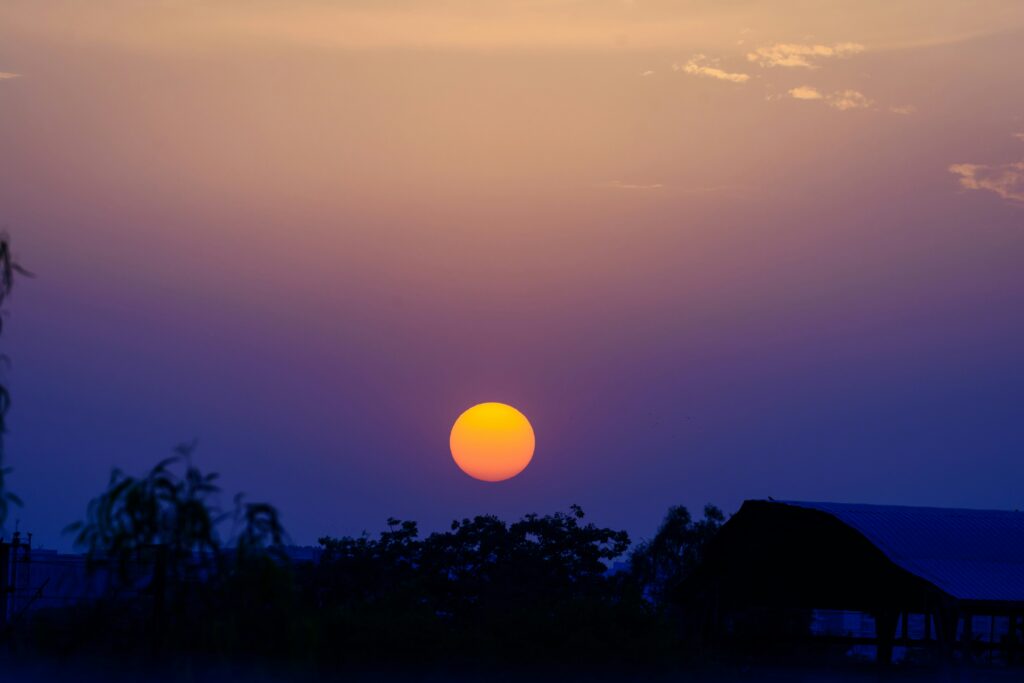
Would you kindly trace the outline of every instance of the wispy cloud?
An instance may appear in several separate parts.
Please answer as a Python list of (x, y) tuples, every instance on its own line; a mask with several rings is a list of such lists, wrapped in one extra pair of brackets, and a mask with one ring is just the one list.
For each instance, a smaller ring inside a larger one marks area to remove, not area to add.
[(747, 55), (749, 61), (758, 63), (761, 67), (792, 67), (815, 68), (815, 61), (822, 58), (837, 58), (849, 57), (864, 51), (865, 47), (858, 43), (847, 42), (832, 45), (816, 44), (781, 43), (758, 48)]
[(826, 94), (811, 86), (799, 86), (788, 91), (789, 95), (795, 99), (811, 101), (821, 101), (831, 107), (843, 111), (868, 108), (874, 105), (873, 101), (857, 90), (847, 89)]
[(890, 112), (901, 115), (909, 115), (914, 114), (917, 110), (914, 105), (900, 105), (898, 106), (891, 106), (889, 109)]
[(22, 75), (16, 73), (8, 72), (4, 72), (0, 71), (0, 80), (6, 80), (11, 79), (18, 78)]
[(655, 71), (651, 70), (648, 70), (641, 73), (641, 76), (646, 77), (647, 77), (651, 76), (655, 74)]
[(630, 183), (620, 180), (612, 180), (601, 184), (601, 186), (606, 187), (624, 190), (657, 190), (666, 187), (661, 183), (644, 184)]
[(1013, 134), (1013, 137), (1023, 142), (1024, 142), (1024, 132), (1021, 132)]
[(863, 109), (871, 106), (875, 103), (860, 92), (852, 89), (847, 89), (834, 93), (826, 98), (827, 103), (832, 107), (843, 111), (855, 109)]
[(957, 176), (961, 187), (968, 190), (983, 190), (992, 192), (1004, 199), (1016, 202), (1024, 202), (1024, 161), (999, 165), (972, 164), (968, 163), (954, 164), (948, 167), (949, 172)]
[(824, 95), (814, 87), (808, 86), (799, 86), (788, 91), (789, 95), (795, 99), (808, 100), (819, 100), (824, 99)]
[[(231, 50), (243, 45), (267, 49), (272, 45), (353, 49), (407, 48), (420, 49), (589, 49), (643, 52), (678, 49), (681, 44), (705, 53), (744, 40), (744, 52), (761, 48), (755, 60), (777, 65), (799, 66), (855, 51), (834, 37), (855, 36), (873, 48), (883, 49), (942, 44), (1020, 27), (1024, 21), (1024, 4), (1017, 0), (988, 0), (960, 5), (992, 5), (976, 11), (942, 11), (942, 7), (958, 4), (953, 0), (834, 0), (830, 2), (727, 0), (466, 0), (227, 0), (142, 2), (138, 0), (102, 0), (98, 2), (65, 2), (0, 2), (4, 18), (1, 25), (57, 40), (98, 42), (147, 51)], [(835, 5), (856, 7), (838, 23)], [(794, 36), (794, 41), (773, 41), (778, 36)], [(829, 42), (805, 36), (828, 36)]]
[(710, 58), (702, 54), (697, 54), (684, 64), (674, 64), (672, 68), (676, 71), (680, 71), (692, 75), (717, 79), (735, 83), (745, 83), (750, 79), (750, 75), (745, 73), (738, 73), (726, 71), (718, 67), (718, 60)]
[(736, 186), (726, 185), (719, 185), (717, 186), (702, 186), (683, 189), (678, 191), (682, 194), (693, 195), (699, 195), (723, 192), (734, 188)]

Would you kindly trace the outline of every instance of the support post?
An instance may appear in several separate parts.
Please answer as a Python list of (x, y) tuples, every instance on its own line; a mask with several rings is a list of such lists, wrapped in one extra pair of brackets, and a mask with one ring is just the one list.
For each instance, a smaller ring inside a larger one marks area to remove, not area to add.
[(963, 617), (964, 625), (962, 635), (962, 643), (964, 654), (964, 661), (968, 664), (972, 663), (974, 658), (974, 645), (973, 614), (969, 613), (964, 613)]
[(21, 546), (20, 531), (14, 531), (12, 538), (9, 560), (7, 564), (8, 568), (8, 580), (9, 588), (5, 589), (8, 595), (5, 622), (10, 623), (11, 617), (17, 613), (18, 569), (18, 554)]
[(0, 541), (0, 626), (6, 626), (9, 620), (9, 598), (10, 594), (9, 573), (11, 558), (11, 545), (5, 541)]
[(954, 605), (940, 605), (935, 609), (936, 631), (940, 656), (949, 664), (954, 664), (957, 633), (960, 617), (960, 613)]
[(889, 609), (884, 609), (874, 613), (876, 632), (876, 662), (883, 667), (891, 666), (895, 633), (900, 612)]

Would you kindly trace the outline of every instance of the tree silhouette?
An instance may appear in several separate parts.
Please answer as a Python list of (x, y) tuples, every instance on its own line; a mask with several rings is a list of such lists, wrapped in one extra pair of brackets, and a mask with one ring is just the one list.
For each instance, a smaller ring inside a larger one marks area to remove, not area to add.
[(86, 519), (66, 526), (66, 532), (75, 534), (74, 545), (85, 551), (93, 564), (113, 565), (122, 580), (131, 580), (131, 567), (161, 560), (168, 579), (174, 582), (193, 580), (221, 568), (223, 543), (218, 529), (228, 520), (234, 520), (234, 531), (227, 544), (236, 547), (239, 557), (267, 547), (281, 545), (286, 537), (277, 509), (267, 503), (245, 503), (241, 493), (235, 497), (233, 511), (223, 511), (215, 502), (220, 489), (217, 485), (218, 473), (203, 473), (193, 462), (196, 442), (177, 446), (174, 456), (161, 461), (142, 477), (130, 476), (114, 468), (106, 490), (88, 503)]
[[(94, 563), (110, 563), (116, 566), (122, 579), (128, 579), (129, 566), (150, 560), (155, 547), (165, 548), (171, 561), (168, 568), (171, 576), (183, 576), (195, 557), (210, 558), (220, 546), (215, 529), (223, 516), (210, 498), (220, 490), (215, 484), (217, 474), (204, 474), (190, 462), (194, 444), (177, 446), (176, 455), (160, 462), (142, 477), (130, 476), (115, 468), (112, 473), (106, 490), (88, 503), (86, 520), (68, 525), (66, 532), (75, 533), (74, 544), (84, 550)], [(185, 466), (184, 476), (179, 476), (173, 469), (179, 465)]]
[(719, 508), (710, 504), (705, 506), (703, 519), (695, 521), (685, 506), (673, 506), (667, 512), (656, 534), (651, 540), (640, 543), (630, 555), (632, 573), (645, 595), (657, 602), (661, 602), (695, 569), (702, 559), (705, 547), (725, 521), (725, 516)]
[[(622, 582), (608, 572), (610, 562), (624, 554), (630, 545), (627, 533), (587, 523), (582, 509), (572, 505), (569, 511), (542, 516), (530, 514), (510, 524), (490, 514), (454, 521), (448, 529), (420, 538), (416, 522), (388, 519), (388, 528), (377, 537), (320, 538), (324, 550), (320, 561), (302, 582), (309, 600), (326, 620), (322, 628), (332, 642), (347, 644), (338, 648), (338, 656), (361, 661), (464, 661), (468, 659), (499, 660), (519, 652), (519, 660), (567, 661), (570, 651), (576, 656), (602, 659), (622, 652), (648, 632), (647, 609), (622, 592)], [(644, 623), (626, 634), (624, 625)]]
[[(5, 436), (7, 432), (7, 415), (11, 402), (11, 395), (6, 385), (0, 381), (0, 529), (4, 529), (11, 505), (21, 506), (22, 502), (18, 496), (7, 489), (7, 481), (12, 469), (5, 464)], [(6, 312), (4, 306), (13, 289), (16, 275), (31, 277), (30, 273), (17, 263), (12, 254), (9, 237), (0, 234), (0, 333), (3, 329), (3, 323)], [(0, 364), (6, 366), (10, 363), (6, 354), (0, 354)]]

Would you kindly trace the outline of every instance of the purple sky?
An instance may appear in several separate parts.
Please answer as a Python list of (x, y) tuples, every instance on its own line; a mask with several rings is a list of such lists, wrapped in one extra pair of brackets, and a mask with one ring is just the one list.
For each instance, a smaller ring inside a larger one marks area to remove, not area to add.
[[(47, 546), (68, 547), (60, 529), (80, 516), (115, 466), (138, 473), (185, 440), (200, 439), (199, 464), (222, 473), (225, 488), (278, 504), (295, 542), (380, 528), (388, 516), (418, 519), (430, 530), (466, 514), (548, 512), (579, 502), (597, 522), (650, 536), (668, 505), (717, 503), (729, 512), (751, 497), (1012, 508), (1024, 502), (1024, 69), (1024, 9), (1017, 0), (841, 2), (822, 17), (797, 2), (690, 3), (539, 0), (515, 11), (499, 3), (317, 2), (72, 3), (55, 0), (9, 0), (0, 11), (0, 220), (35, 279), (18, 283), (0, 345), (11, 358), (11, 486), (27, 503), (15, 516)], [(538, 436), (536, 458), (521, 476), (498, 485), (474, 481), (457, 470), (447, 451), (448, 428), (463, 409), (483, 400), (511, 403), (528, 415)]]

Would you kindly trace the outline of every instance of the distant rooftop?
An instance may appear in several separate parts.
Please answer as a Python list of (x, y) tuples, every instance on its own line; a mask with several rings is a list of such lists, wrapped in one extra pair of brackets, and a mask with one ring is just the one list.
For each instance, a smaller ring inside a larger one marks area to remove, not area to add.
[(869, 505), (821, 502), (770, 501), (775, 504), (815, 510), (829, 514), (864, 536), (898, 566), (931, 583), (949, 595), (960, 600), (1013, 602), (1024, 601), (1024, 514), (1012, 511)]

